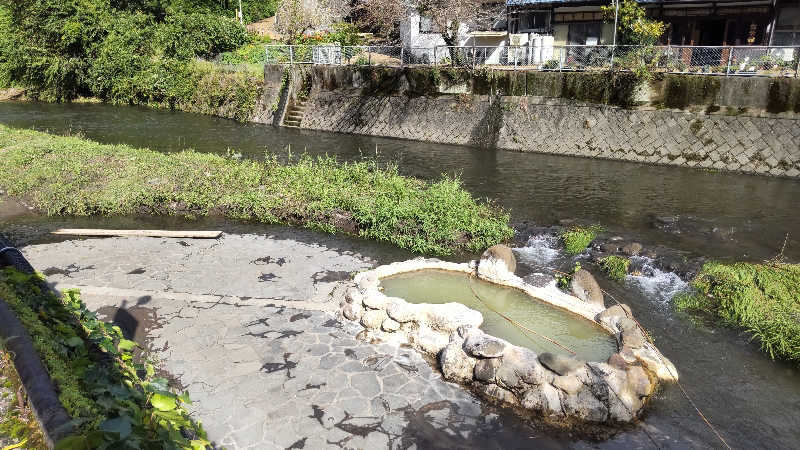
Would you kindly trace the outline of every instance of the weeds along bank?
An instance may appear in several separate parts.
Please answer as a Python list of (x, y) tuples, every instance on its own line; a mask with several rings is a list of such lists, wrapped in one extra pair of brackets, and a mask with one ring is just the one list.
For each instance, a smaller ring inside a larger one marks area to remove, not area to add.
[(746, 329), (770, 357), (800, 364), (800, 265), (777, 262), (759, 264), (743, 263), (726, 264), (722, 263), (707, 263), (692, 283), (696, 293), (678, 296), (675, 300), (676, 308), (717, 320), (727, 325)]
[[(77, 2), (47, 0), (40, 2), (0, 1), (0, 32), (3, 36), (0, 46), (0, 86), (25, 88), (28, 98), (46, 101), (70, 101), (83, 97), (93, 97), (113, 104), (132, 104), (174, 108), (246, 121), (250, 119), (262, 88), (262, 66), (241, 64), (235, 66), (213, 64), (203, 60), (220, 59), (222, 54), (232, 61), (247, 62), (234, 52), (254, 48), (260, 41), (213, 1), (206, 7), (189, 1), (135, 2), (111, 2), (96, 0)], [(274, 7), (255, 4), (262, 0), (252, 0), (249, 11), (274, 12)]]
[(0, 127), (0, 185), (9, 195), (24, 199), (36, 208), (49, 214), (82, 215), (170, 214), (194, 217), (213, 214), (235, 219), (300, 226), (385, 241), (415, 252), (443, 255), (463, 251), (477, 252), (513, 236), (508, 214), (491, 204), (480, 203), (462, 188), (458, 180), (446, 177), (431, 183), (399, 175), (395, 167), (379, 167), (371, 162), (339, 163), (335, 159), (302, 157), (284, 166), (271, 157), (261, 162), (236, 159), (190, 151), (168, 154), (121, 145), (104, 145), (73, 137), (58, 137), (43, 133)]

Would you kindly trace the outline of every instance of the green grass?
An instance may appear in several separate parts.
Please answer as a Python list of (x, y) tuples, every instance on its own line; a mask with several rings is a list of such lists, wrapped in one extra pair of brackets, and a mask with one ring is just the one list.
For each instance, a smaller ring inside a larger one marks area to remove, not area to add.
[(760, 342), (762, 349), (772, 357), (800, 363), (800, 264), (759, 264), (741, 263), (727, 264), (711, 262), (705, 265), (692, 283), (697, 292), (676, 297), (675, 305), (678, 310), (710, 314), (721, 319), (725, 324), (745, 328)]
[[(3, 349), (3, 343), (0, 339), (0, 401), (8, 402), (9, 406), (4, 415), (0, 416), (0, 438), (10, 439), (12, 445), (20, 445), (20, 448), (31, 450), (47, 449), (44, 438), (26, 395), (18, 374), (13, 364), (12, 355)], [(20, 406), (16, 393), (20, 392), (23, 402)]]
[(602, 269), (612, 280), (619, 281), (623, 281), (627, 275), (630, 264), (630, 260), (627, 258), (615, 255), (609, 255), (599, 260)]
[(591, 225), (589, 226), (574, 226), (564, 231), (560, 235), (560, 237), (565, 246), (567, 252), (574, 255), (582, 253), (586, 248), (596, 237), (598, 233), (603, 231), (602, 227), (598, 225)]
[(0, 296), (10, 307), (31, 335), (34, 346), (57, 390), (59, 400), (76, 425), (77, 432), (59, 441), (55, 450), (67, 449), (114, 448), (190, 449), (203, 448), (209, 443), (201, 426), (193, 422), (184, 405), (190, 401), (186, 393), (179, 395), (169, 390), (166, 379), (155, 377), (155, 368), (151, 362), (143, 358), (135, 359), (132, 353), (135, 343), (124, 339), (119, 328), (99, 321), (94, 313), (89, 311), (81, 300), (77, 290), (67, 290), (60, 298), (46, 288), (40, 275), (28, 275), (9, 268), (0, 271)]
[(168, 154), (122, 145), (105, 145), (74, 137), (61, 137), (28, 130), (16, 130), (0, 125), (0, 185), (11, 196), (24, 197), (34, 206), (51, 215), (89, 216), (93, 215), (178, 214), (194, 217), (213, 214), (265, 223), (295, 225), (331, 232), (346, 230), (361, 237), (389, 242), (414, 252), (443, 255), (466, 251), (477, 252), (512, 237), (508, 214), (490, 204), (480, 203), (461, 187), (459, 180), (447, 177), (431, 183), (399, 175), (395, 167), (381, 168), (370, 162), (344, 163), (329, 157), (302, 157), (289, 164), (280, 164), (272, 156), (263, 161), (238, 160), (190, 151)]

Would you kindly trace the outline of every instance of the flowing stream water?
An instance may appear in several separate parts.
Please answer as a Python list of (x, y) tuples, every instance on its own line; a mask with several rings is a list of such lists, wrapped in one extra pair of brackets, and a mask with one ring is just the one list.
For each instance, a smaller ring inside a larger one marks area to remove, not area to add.
[[(659, 245), (726, 260), (761, 260), (774, 257), (789, 234), (784, 255), (791, 263), (800, 260), (800, 181), (589, 159), (495, 151), (456, 146), (280, 128), (256, 124), (239, 124), (228, 120), (185, 113), (93, 104), (0, 103), (0, 123), (61, 134), (78, 133), (102, 143), (122, 143), (170, 152), (187, 148), (225, 154), (228, 148), (249, 158), (262, 158), (266, 150), (285, 156), (290, 145), (292, 153), (329, 154), (348, 160), (374, 157), (381, 163), (396, 163), (403, 174), (431, 180), (442, 173), (459, 174), (469, 192), (510, 209), (514, 221), (549, 225), (566, 218), (598, 223), (648, 244)], [(634, 262), (642, 268), (641, 275), (627, 277), (624, 284), (598, 280), (603, 288), (621, 302), (631, 305), (638, 319), (654, 338), (657, 346), (679, 368), (682, 384), (733, 448), (797, 448), (800, 437), (800, 370), (795, 366), (769, 360), (745, 332), (703, 324), (671, 310), (670, 296), (686, 286), (679, 278), (644, 259)], [(563, 437), (555, 437), (556, 447), (592, 448), (718, 448), (722, 446), (675, 386), (667, 386), (650, 404), (644, 422), (601, 443)], [(57, 226), (167, 226), (175, 228), (198, 227), (198, 223), (176, 218), (130, 218), (58, 219), (23, 215), (24, 211), (0, 211), (0, 229), (50, 229)], [(524, 277), (574, 259), (562, 255), (550, 236), (534, 236), (516, 251), (520, 261), (518, 273)], [(499, 427), (497, 442), (508, 448), (530, 447), (530, 436), (514, 436), (517, 426)], [(202, 224), (229, 231), (253, 231), (260, 226), (205, 219)], [(383, 246), (386, 263), (408, 255)], [(500, 415), (511, 424), (514, 419)]]

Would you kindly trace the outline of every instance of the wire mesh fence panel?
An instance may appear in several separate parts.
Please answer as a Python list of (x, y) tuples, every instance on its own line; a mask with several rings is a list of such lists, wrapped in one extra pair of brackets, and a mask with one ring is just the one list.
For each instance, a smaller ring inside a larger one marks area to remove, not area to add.
[(402, 47), (394, 46), (370, 46), (366, 48), (367, 54), (368, 64), (373, 66), (394, 67), (398, 67), (403, 65), (404, 51)]
[(753, 74), (779, 76), (797, 76), (798, 58), (800, 58), (800, 48), (794, 47), (735, 47), (731, 49), (730, 66), (729, 74)]
[(318, 45), (266, 45), (266, 64), (303, 64), (399, 67), (407, 65), (430, 65), (469, 68), (488, 66), (526, 70), (563, 71), (597, 71), (608, 70), (711, 74), (718, 75), (754, 75), (799, 77), (800, 47), (709, 46), (634, 46), (586, 45), (542, 46), (444, 46), (422, 47), (378, 46), (342, 46), (334, 43)]

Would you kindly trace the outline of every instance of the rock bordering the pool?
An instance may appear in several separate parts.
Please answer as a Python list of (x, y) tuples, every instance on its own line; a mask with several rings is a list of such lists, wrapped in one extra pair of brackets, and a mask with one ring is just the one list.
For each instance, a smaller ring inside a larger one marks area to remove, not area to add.
[(643, 335), (627, 306), (614, 305), (608, 308), (590, 304), (562, 292), (553, 285), (542, 288), (530, 285), (512, 273), (500, 270), (480, 271), (482, 280), (518, 289), (530, 296), (599, 324), (617, 339), (618, 350), (605, 362), (582, 361), (571, 357), (549, 353), (537, 353), (527, 348), (516, 346), (485, 333), (479, 328), (483, 322), (483, 314), (457, 302), (441, 304), (410, 303), (401, 298), (385, 296), (379, 289), (381, 279), (402, 273), (433, 269), (476, 274), (477, 262), (459, 264), (431, 259), (418, 258), (382, 266), (357, 274), (342, 303), (342, 313), (347, 319), (360, 321), (369, 337), (409, 344), (420, 351), (436, 357), (445, 379), (473, 387), (476, 391), (489, 400), (535, 413), (558, 423), (576, 421), (585, 423), (608, 424), (634, 421), (639, 417), (646, 403), (661, 382), (677, 381), (677, 369)]

